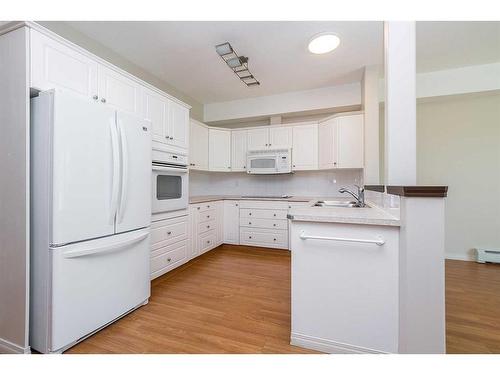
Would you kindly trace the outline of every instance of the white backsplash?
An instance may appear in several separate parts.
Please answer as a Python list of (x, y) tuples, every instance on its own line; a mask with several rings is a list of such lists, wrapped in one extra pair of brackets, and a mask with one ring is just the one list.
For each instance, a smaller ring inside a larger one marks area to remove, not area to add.
[(334, 197), (343, 195), (337, 192), (343, 186), (350, 188), (355, 184), (362, 184), (362, 170), (358, 169), (346, 170), (304, 171), (281, 175), (249, 175), (245, 173), (237, 173), (190, 171), (189, 184), (190, 196), (211, 195), (255, 195), (270, 196), (281, 195)]

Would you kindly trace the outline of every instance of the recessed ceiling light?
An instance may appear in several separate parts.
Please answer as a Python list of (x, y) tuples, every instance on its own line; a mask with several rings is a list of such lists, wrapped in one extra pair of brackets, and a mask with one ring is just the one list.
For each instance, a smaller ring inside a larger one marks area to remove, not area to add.
[(340, 43), (340, 39), (337, 35), (330, 33), (324, 33), (314, 36), (309, 43), (308, 48), (311, 53), (316, 54), (324, 54), (332, 51), (338, 47)]

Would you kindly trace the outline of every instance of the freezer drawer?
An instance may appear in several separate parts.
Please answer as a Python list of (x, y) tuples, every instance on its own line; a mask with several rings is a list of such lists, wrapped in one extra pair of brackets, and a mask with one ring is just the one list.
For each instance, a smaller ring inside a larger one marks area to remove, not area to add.
[[(33, 340), (35, 349), (42, 351), (57, 351), (67, 348), (83, 337), (102, 327), (147, 300), (150, 295), (150, 263), (149, 228), (96, 240), (50, 249), (50, 260), (52, 267), (51, 291), (49, 288), (49, 304), (52, 308), (48, 315), (48, 350), (36, 346), (37, 340)], [(35, 327), (35, 336), (40, 331)]]

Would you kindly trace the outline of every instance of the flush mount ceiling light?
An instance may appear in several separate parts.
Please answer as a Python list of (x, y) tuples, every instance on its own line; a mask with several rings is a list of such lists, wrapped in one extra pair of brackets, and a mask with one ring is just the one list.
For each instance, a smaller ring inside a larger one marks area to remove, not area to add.
[(323, 33), (313, 37), (309, 43), (308, 48), (311, 53), (316, 54), (324, 54), (332, 51), (338, 47), (340, 43), (340, 40), (338, 36), (332, 33)]
[(261, 84), (250, 72), (248, 66), (248, 57), (240, 56), (236, 53), (232, 47), (229, 42), (228, 42), (215, 46), (216, 51), (221, 58), (235, 74), (240, 80), (248, 86), (257, 86)]

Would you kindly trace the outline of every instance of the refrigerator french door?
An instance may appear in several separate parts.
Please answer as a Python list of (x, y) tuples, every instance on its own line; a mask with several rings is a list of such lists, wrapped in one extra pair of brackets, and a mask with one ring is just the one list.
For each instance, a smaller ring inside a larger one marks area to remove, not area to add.
[(135, 116), (119, 112), (107, 106), (76, 95), (58, 90), (50, 90), (31, 100), (31, 289), (30, 312), (30, 346), (41, 352), (60, 352), (147, 301), (150, 295), (149, 272), (149, 230), (151, 209), (150, 180), (151, 149), (149, 124)]

